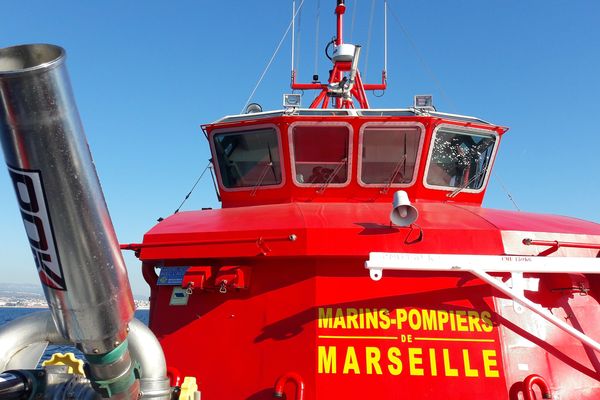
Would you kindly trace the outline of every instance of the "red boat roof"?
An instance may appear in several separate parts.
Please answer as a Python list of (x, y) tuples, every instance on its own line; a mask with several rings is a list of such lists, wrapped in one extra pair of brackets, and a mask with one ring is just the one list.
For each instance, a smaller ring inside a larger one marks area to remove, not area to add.
[(488, 209), (480, 207), (463, 206), (461, 207), (479, 216), (495, 226), (500, 230), (507, 231), (524, 231), (575, 234), (600, 235), (600, 224), (576, 218), (563, 216), (525, 212), (518, 212), (492, 209)]
[(229, 115), (205, 126), (210, 126), (223, 123), (249, 121), (286, 116), (350, 116), (383, 117), (409, 117), (428, 116), (456, 121), (493, 126), (495, 125), (477, 117), (455, 114), (439, 112), (425, 111), (413, 108), (408, 108), (404, 109), (300, 109), (276, 110), (246, 114)]
[(262, 254), (272, 256), (322, 255), (367, 256), (370, 251), (381, 251), (462, 254), (505, 254), (506, 250), (502, 240), (502, 231), (545, 232), (569, 234), (600, 235), (600, 224), (566, 217), (494, 210), (452, 203), (428, 202), (424, 201), (416, 204), (420, 216), (413, 227), (390, 227), (389, 216), (391, 205), (379, 203), (294, 203), (187, 212), (178, 213), (161, 222), (145, 235), (140, 257), (143, 261), (250, 257)]

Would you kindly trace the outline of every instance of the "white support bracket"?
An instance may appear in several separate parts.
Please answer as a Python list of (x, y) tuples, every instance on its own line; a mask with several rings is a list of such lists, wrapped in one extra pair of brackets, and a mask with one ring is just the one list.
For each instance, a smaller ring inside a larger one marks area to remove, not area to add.
[[(511, 287), (514, 292), (524, 296), (524, 290), (533, 291), (538, 291), (539, 287), (539, 278), (525, 278), (522, 272), (511, 272), (510, 285), (507, 281), (507, 286)], [(513, 301), (513, 307), (514, 311), (520, 314), (524, 311), (524, 307), (520, 303)]]
[(369, 269), (371, 279), (377, 281), (382, 278), (383, 270), (418, 271), (446, 271), (469, 272), (511, 298), (515, 302), (529, 309), (568, 334), (576, 338), (600, 353), (600, 343), (591, 338), (545, 310), (539, 305), (526, 298), (523, 293), (523, 288), (516, 290), (510, 287), (505, 283), (489, 274), (489, 272), (532, 273), (600, 273), (600, 258), (572, 257), (498, 256), (428, 254), (400, 253), (384, 253), (372, 252), (368, 261), (365, 262), (365, 268)]

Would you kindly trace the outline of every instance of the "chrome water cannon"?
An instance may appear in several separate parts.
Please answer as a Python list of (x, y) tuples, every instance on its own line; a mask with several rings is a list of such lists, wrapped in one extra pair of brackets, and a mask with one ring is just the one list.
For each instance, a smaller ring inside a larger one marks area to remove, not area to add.
[(139, 394), (139, 376), (128, 347), (129, 326), (134, 314), (134, 304), (125, 266), (76, 107), (65, 65), (66, 51), (55, 45), (35, 44), (0, 49), (0, 140), (20, 211), (39, 275), (57, 330), (68, 342), (73, 343), (85, 354), (88, 364), (88, 375), (95, 390), (104, 397), (116, 399), (137, 399)]

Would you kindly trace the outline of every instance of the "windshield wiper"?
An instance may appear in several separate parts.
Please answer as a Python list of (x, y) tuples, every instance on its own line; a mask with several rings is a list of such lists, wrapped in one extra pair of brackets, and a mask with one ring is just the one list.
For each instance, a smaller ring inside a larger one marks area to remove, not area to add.
[(400, 161), (396, 164), (392, 173), (385, 186), (380, 192), (382, 194), (386, 194), (389, 190), (391, 186), (403, 165), (405, 165), (406, 158), (407, 158), (405, 153)]
[(464, 184), (456, 189), (452, 192), (447, 194), (447, 197), (452, 198), (459, 194), (462, 191), (474, 182), (484, 174), (486, 173), (489, 166), (489, 159), (488, 161), (488, 165), (477, 173), (470, 179)]
[(347, 158), (343, 158), (343, 159), (339, 161), (335, 168), (329, 175), (326, 180), (317, 191), (318, 194), (322, 194), (326, 190), (328, 186), (335, 178), (343, 166), (345, 166), (347, 162)]
[(261, 173), (257, 182), (254, 186), (252, 192), (251, 190), (250, 196), (255, 196), (258, 189), (262, 184), (264, 180), (269, 169), (270, 167), (273, 174), (273, 178), (276, 179), (276, 177), (272, 155), (271, 149), (269, 144), (267, 144), (269, 158), (269, 162), (267, 162), (261, 171)]
[[(486, 158), (486, 166), (483, 168), (464, 184), (456, 189), (452, 192), (447, 194), (446, 197), (453, 198), (483, 175), (486, 173), (490, 165), (491, 154), (488, 154)], [(485, 147), (482, 151), (477, 150), (479, 155), (480, 155), (488, 151), (489, 148), (495, 144), (495, 141), (491, 141), (485, 145)]]

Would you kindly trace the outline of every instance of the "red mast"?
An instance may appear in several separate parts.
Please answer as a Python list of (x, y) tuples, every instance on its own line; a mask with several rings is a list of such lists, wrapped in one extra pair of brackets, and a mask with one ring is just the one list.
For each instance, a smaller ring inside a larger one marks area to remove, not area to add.
[(378, 84), (363, 84), (358, 65), (361, 47), (353, 44), (345, 44), (343, 40), (343, 16), (346, 10), (344, 0), (337, 0), (337, 5), (335, 11), (337, 18), (337, 36), (331, 43), (334, 47), (333, 54), (331, 58), (333, 64), (327, 84), (318, 82), (308, 83), (296, 83), (295, 78), (296, 71), (292, 70), (291, 88), (295, 90), (321, 90), (312, 103), (309, 108), (328, 108), (331, 98), (335, 99), (335, 108), (355, 108), (354, 99), (358, 104), (358, 108), (368, 109), (369, 105), (365, 90), (385, 90), (387, 86), (386, 77), (386, 70), (382, 71), (382, 82)]

